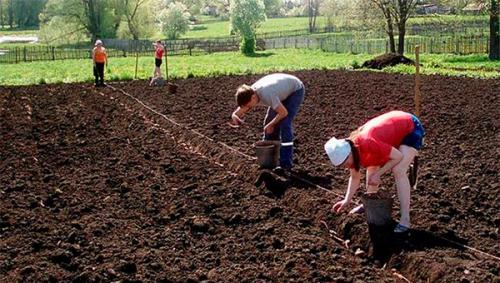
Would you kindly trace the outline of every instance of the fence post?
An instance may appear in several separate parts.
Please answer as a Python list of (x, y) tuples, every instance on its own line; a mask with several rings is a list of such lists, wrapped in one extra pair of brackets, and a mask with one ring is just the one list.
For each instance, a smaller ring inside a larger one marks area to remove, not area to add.
[(17, 65), (18, 62), (18, 47), (15, 47), (15, 61)]
[(52, 60), (55, 60), (55, 50), (53, 49), (55, 49), (52, 45), (51, 50)]
[(27, 60), (27, 54), (26, 47), (24, 47), (23, 50), (23, 59), (25, 63)]

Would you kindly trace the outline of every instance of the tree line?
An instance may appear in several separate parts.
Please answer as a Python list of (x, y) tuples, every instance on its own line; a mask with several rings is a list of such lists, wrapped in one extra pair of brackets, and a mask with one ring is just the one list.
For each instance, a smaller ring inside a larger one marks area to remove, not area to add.
[(21, 29), (32, 28), (38, 28), (40, 21), (39, 16), (45, 6), (47, 0), (0, 0), (0, 27), (17, 28)]

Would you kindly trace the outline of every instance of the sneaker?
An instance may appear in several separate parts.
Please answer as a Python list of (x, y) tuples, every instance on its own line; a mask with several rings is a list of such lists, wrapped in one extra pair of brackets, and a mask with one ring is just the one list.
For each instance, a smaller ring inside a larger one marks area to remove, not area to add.
[(361, 214), (365, 212), (365, 210), (363, 204), (361, 204), (354, 208), (348, 213), (351, 214)]
[(394, 229), (394, 233), (400, 234), (409, 232), (410, 228), (406, 226), (402, 225), (398, 223)]

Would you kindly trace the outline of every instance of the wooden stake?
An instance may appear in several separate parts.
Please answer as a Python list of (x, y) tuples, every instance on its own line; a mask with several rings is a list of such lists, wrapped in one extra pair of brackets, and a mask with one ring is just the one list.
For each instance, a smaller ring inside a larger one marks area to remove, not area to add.
[(138, 59), (139, 55), (138, 57), (138, 52), (136, 52), (136, 59), (135, 74), (135, 79), (137, 79), (138, 65)]
[(166, 43), (165, 45), (165, 60), (166, 76), (166, 81), (168, 81), (168, 61), (167, 56), (168, 50), (167, 52)]
[(419, 51), (420, 47), (418, 44), (415, 48), (415, 53), (416, 57), (415, 64), (416, 69), (415, 78), (415, 96), (414, 100), (415, 106), (415, 114), (418, 118), (420, 116), (421, 104), (420, 82), (420, 72), (419, 55)]
[[(414, 114), (418, 117), (420, 117), (421, 105), (420, 81), (420, 71), (419, 54), (420, 46), (418, 45), (416, 46), (415, 47), (415, 65), (416, 69), (415, 76), (415, 95), (414, 100), (415, 108), (415, 112)], [(410, 168), (410, 172), (411, 178), (413, 182), (413, 189), (415, 189), (417, 185), (418, 179), (418, 167), (419, 163), (418, 156), (415, 156), (413, 163)]]

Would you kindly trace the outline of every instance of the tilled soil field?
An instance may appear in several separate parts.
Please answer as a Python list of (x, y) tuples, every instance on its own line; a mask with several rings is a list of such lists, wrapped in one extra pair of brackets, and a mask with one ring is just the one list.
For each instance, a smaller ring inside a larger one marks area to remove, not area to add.
[[(322, 146), (330, 136), (344, 136), (373, 116), (392, 109), (411, 111), (413, 98), (413, 78), (409, 76), (364, 72), (309, 71), (294, 73), (306, 84), (306, 98), (296, 121), (296, 174), (329, 190), (324, 190), (297, 180), (286, 183), (287, 191), (278, 197), (263, 186), (255, 187), (254, 182), (259, 173), (252, 159), (252, 144), (260, 138), (265, 108), (248, 115), (244, 128), (232, 129), (226, 123), (235, 106), (233, 95), (238, 84), (255, 82), (258, 76), (239, 76), (175, 81), (179, 86), (176, 95), (167, 94), (166, 88), (150, 88), (145, 81), (128, 82), (97, 90), (88, 85), (68, 85), (0, 88), (0, 282), (186, 282), (209, 281), (215, 282), (264, 281), (402, 282), (404, 277), (414, 282), (495, 282), (499, 280), (498, 228), (500, 224), (498, 186), (498, 105), (499, 81), (431, 76), (423, 78), (423, 107), (421, 119), (427, 131), (426, 146), (422, 151), (419, 185), (412, 193), (412, 222), (414, 230), (409, 237), (395, 241), (396, 251), (384, 267), (359, 252), (369, 252), (367, 226), (361, 216), (330, 214), (330, 206), (344, 194), (348, 172), (330, 167)], [(384, 177), (384, 190), (394, 193), (392, 176)]]

